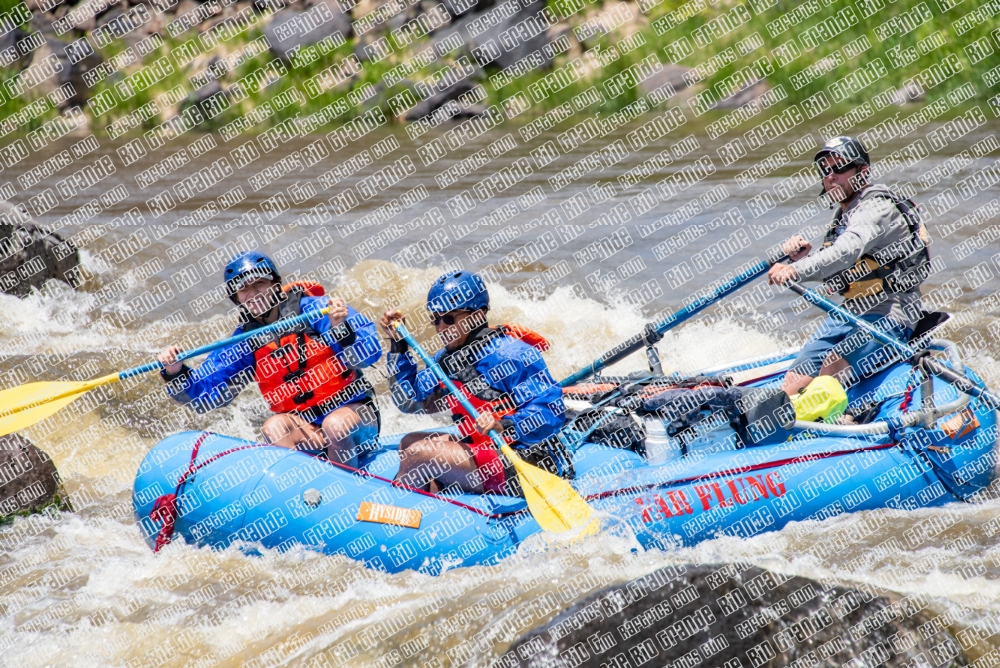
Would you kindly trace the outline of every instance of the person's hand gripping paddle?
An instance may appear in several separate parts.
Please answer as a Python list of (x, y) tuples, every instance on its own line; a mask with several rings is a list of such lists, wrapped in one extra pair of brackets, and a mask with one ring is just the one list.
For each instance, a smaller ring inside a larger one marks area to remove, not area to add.
[[(574, 488), (565, 480), (531, 465), (520, 459), (494, 429), (488, 433), (496, 446), (515, 468), (530, 511), (543, 530), (558, 533), (576, 530), (587, 526), (586, 533), (595, 532), (598, 526), (593, 516), (593, 510)], [(417, 342), (401, 322), (397, 321), (394, 326), (399, 334), (476, 421), (481, 415), (474, 407), (464, 393), (460, 391), (440, 367)]]
[[(162, 368), (161, 362), (154, 361), (143, 365), (88, 381), (47, 381), (31, 383), (0, 391), (0, 437), (28, 427), (51, 416), (77, 399), (89, 390)], [(329, 313), (330, 306), (322, 309), (306, 312), (296, 317), (278, 321), (270, 325), (182, 353), (176, 359), (181, 361), (209, 353), (217, 349), (235, 344), (248, 339), (284, 329)]]

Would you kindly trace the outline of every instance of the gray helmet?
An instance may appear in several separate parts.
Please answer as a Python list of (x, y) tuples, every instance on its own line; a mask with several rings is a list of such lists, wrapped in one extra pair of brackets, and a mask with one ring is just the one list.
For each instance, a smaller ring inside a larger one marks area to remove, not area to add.
[(834, 154), (839, 156), (848, 163), (860, 166), (871, 164), (869, 154), (857, 138), (845, 136), (840, 136), (828, 140), (814, 157), (814, 162), (817, 162), (826, 156)]

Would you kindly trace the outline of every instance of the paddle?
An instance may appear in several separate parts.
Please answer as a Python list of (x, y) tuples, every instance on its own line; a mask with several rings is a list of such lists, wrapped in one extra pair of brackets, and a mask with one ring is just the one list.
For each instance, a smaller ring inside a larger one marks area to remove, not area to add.
[[(794, 281), (789, 280), (784, 284), (790, 289), (801, 296), (810, 303), (845, 323), (851, 324), (865, 331), (878, 341), (890, 347), (904, 359), (911, 359), (918, 353), (913, 348), (881, 331), (866, 321), (854, 315), (813, 291), (806, 288)], [(979, 398), (990, 408), (1000, 408), (1000, 397), (986, 389), (976, 384), (965, 376), (954, 371), (928, 356), (923, 359), (922, 363), (927, 370), (952, 385), (961, 392)]]
[(649, 323), (643, 332), (634, 336), (608, 351), (589, 365), (568, 376), (559, 383), (561, 387), (566, 387), (586, 379), (603, 369), (619, 361), (643, 348), (656, 342), (667, 331), (684, 322), (719, 300), (750, 283), (767, 272), (772, 264), (784, 258), (779, 258), (772, 261), (761, 261), (718, 287), (709, 294), (698, 299), (656, 323)]
[[(556, 476), (528, 464), (519, 458), (494, 429), (488, 433), (495, 444), (515, 468), (530, 511), (543, 530), (559, 533), (583, 527), (591, 522), (593, 510), (568, 482)], [(397, 331), (465, 409), (474, 420), (478, 420), (480, 414), (440, 367), (415, 340), (402, 323), (397, 321), (395, 325)]]
[[(54, 414), (91, 389), (159, 369), (163, 366), (158, 360), (120, 372), (83, 382), (65, 381), (36, 382), (0, 391), (0, 436), (4, 436), (32, 425)], [(326, 308), (309, 311), (293, 318), (282, 320), (260, 328), (181, 353), (177, 359), (181, 361), (209, 353), (220, 348), (236, 344), (254, 337), (284, 329), (328, 313), (330, 309)]]

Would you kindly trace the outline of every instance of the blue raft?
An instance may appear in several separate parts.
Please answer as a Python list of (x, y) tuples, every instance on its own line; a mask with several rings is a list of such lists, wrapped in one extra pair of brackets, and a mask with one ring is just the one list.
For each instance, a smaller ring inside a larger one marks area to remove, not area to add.
[[(851, 401), (874, 396), (883, 401), (876, 418), (866, 425), (842, 426), (798, 422), (792, 439), (772, 445), (740, 447), (728, 426), (703, 434), (683, 448), (648, 421), (647, 455), (587, 442), (574, 451), (575, 487), (611, 522), (626, 522), (642, 546), (661, 549), (692, 544), (721, 535), (747, 537), (781, 528), (789, 522), (825, 518), (845, 512), (889, 507), (911, 509), (967, 500), (994, 482), (997, 413), (939, 380), (933, 380), (933, 405), (924, 402), (909, 365), (900, 363), (849, 390)], [(147, 454), (137, 473), (133, 494), (134, 514), (147, 542), (154, 548), (163, 523), (149, 518), (157, 500), (174, 492), (180, 477), (191, 467), (193, 445), (200, 441), (194, 470), (179, 491), (174, 532), (189, 543), (223, 549), (238, 541), (284, 550), (300, 544), (330, 554), (342, 554), (391, 573), (411, 569), (437, 575), (445, 567), (494, 563), (513, 553), (527, 538), (541, 531), (522, 499), (495, 495), (428, 494), (391, 482), (398, 468), (398, 436), (383, 438), (381, 448), (364, 456), (357, 471), (299, 452), (215, 434), (184, 432), (163, 439)], [(788, 356), (755, 361), (712, 371), (718, 375), (740, 373), (758, 376), (742, 384), (762, 386), (779, 382), (778, 372), (760, 377), (763, 370), (777, 371)], [(956, 345), (937, 340), (931, 346), (948, 354), (949, 366), (982, 383), (959, 359)]]

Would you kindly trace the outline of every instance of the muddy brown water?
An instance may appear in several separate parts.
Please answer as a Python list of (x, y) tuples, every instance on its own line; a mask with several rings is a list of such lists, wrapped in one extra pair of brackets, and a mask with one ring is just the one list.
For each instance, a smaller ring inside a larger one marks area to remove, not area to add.
[[(377, 131), (309, 166), (322, 135), (274, 143), (251, 164), (239, 167), (240, 148), (253, 138), (180, 137), (124, 166), (125, 142), (99, 137), (99, 147), (82, 160), (18, 194), (15, 200), (43, 202), (49, 189), (59, 202), (37, 218), (82, 242), (86, 283), (77, 293), (57, 286), (22, 300), (0, 295), (0, 376), (3, 388), (36, 379), (93, 377), (142, 363), (170, 342), (190, 346), (225, 336), (235, 324), (227, 302), (218, 292), (221, 259), (250, 244), (272, 253), (287, 274), (316, 278), (368, 314), (396, 305), (417, 317), (430, 281), (445, 267), (477, 268), (490, 277), (494, 322), (514, 321), (539, 331), (556, 343), (546, 359), (558, 379), (640, 329), (648, 318), (679, 308), (692, 295), (794, 232), (823, 227), (832, 212), (816, 205), (816, 179), (793, 193), (788, 178), (809, 167), (826, 118), (799, 126), (726, 166), (724, 139), (710, 140), (704, 123), (690, 123), (636, 151), (629, 135), (654, 117), (648, 115), (545, 163), (570, 123), (526, 141), (514, 125), (492, 130), (426, 167), (419, 158), (447, 140), (448, 125), (412, 141), (400, 127)], [(205, 429), (254, 439), (265, 416), (251, 403), (252, 388), (229, 407), (199, 417), (167, 399), (156, 377), (113, 387), (25, 433), (55, 458), (78, 512), (22, 519), (0, 530), (0, 663), (13, 666), (370, 665), (488, 666), (518, 636), (558, 613), (536, 604), (545, 593), (567, 606), (598, 588), (673, 564), (742, 560), (788, 573), (924, 595), (934, 611), (952, 610), (954, 631), (995, 616), (1000, 608), (1000, 549), (996, 548), (997, 502), (889, 514), (877, 522), (863, 513), (799, 523), (749, 539), (725, 537), (673, 552), (643, 551), (629, 535), (602, 535), (556, 551), (537, 542), (496, 566), (452, 570), (439, 577), (371, 572), (351, 560), (295, 550), (253, 557), (175, 544), (154, 557), (133, 522), (130, 491), (137, 464), (158, 438), (182, 428)], [(995, 338), (1000, 247), (992, 234), (994, 185), (963, 199), (960, 182), (997, 159), (995, 151), (976, 158), (972, 151), (996, 145), (1000, 122), (992, 121), (911, 166), (895, 165), (885, 180), (910, 184), (930, 211), (936, 272), (924, 285), (935, 306), (958, 314), (952, 336), (991, 385), (1000, 388), (1000, 346)], [(760, 283), (706, 316), (670, 332), (659, 346), (665, 369), (688, 371), (800, 343), (821, 315)], [(61, 198), (59, 181), (99, 159), (117, 168), (104, 181)], [(385, 411), (386, 434), (437, 424), (437, 420)], [(877, 158), (941, 127), (940, 119), (873, 152)], [(83, 138), (70, 136), (29, 157), (27, 171)], [(929, 519), (948, 520), (950, 528), (923, 542), (911, 530)], [(742, 188), (748, 169), (775, 153), (781, 165)], [(555, 192), (552, 179), (580, 161), (583, 174)], [(291, 170), (257, 191), (263, 169)], [(177, 200), (174, 209), (154, 217), (166, 190)], [(205, 180), (232, 167), (232, 175), (199, 192)], [(338, 211), (348, 187), (359, 203), (348, 211)], [(974, 656), (1000, 644), (994, 636), (971, 648)], [(148, 184), (156, 165), (178, 167)], [(645, 361), (636, 355), (619, 368), (641, 369)], [(387, 187), (393, 169), (413, 172)], [(455, 182), (439, 188), (441, 173), (457, 173)], [(502, 167), (508, 180), (483, 181)], [(984, 206), (985, 216), (956, 223)], [(660, 200), (644, 210), (649, 190)]]

